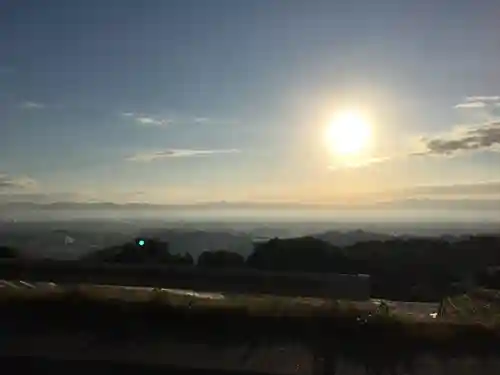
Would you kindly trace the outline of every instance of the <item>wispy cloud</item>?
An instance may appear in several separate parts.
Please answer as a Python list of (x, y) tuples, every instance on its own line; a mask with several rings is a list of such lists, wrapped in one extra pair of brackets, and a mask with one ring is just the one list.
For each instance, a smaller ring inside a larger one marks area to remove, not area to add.
[(340, 165), (333, 165), (328, 167), (329, 170), (333, 171), (349, 169), (354, 169), (366, 167), (376, 164), (386, 162), (392, 159), (391, 157), (387, 156), (385, 157), (375, 157), (364, 159), (357, 161), (351, 161), (347, 163), (344, 163)]
[(164, 126), (168, 125), (171, 121), (169, 119), (152, 116), (143, 114), (140, 114), (132, 112), (124, 112), (120, 114), (124, 117), (130, 118), (134, 120), (137, 124), (145, 126)]
[(29, 101), (24, 101), (26, 102), (21, 103), (20, 107), (23, 109), (32, 110), (42, 109), (46, 107), (45, 105), (39, 102)]
[(227, 126), (239, 124), (239, 120), (219, 118), (201, 117), (194, 117), (192, 118), (187, 118), (183, 121), (180, 122), (188, 124), (190, 123), (193, 124), (198, 124), (223, 125)]
[(194, 120), (195, 123), (207, 123), (211, 121), (210, 118), (204, 117), (195, 117)]
[(6, 174), (0, 173), (0, 190), (22, 189), (26, 189), (38, 186), (37, 183), (34, 179), (27, 177), (18, 177), (10, 176)]
[(467, 96), (464, 102), (455, 105), (455, 108), (460, 109), (478, 109), (482, 108), (500, 106), (500, 96)]
[(442, 135), (429, 138), (424, 137), (420, 140), (424, 149), (413, 154), (414, 155), (420, 156), (424, 155), (451, 156), (464, 151), (482, 151), (486, 150), (493, 151), (498, 151), (500, 146), (500, 121), (491, 121), (486, 123), (467, 126), (463, 126), (457, 127), (447, 134)]
[(481, 116), (473, 116), (473, 123), (466, 125), (458, 125), (450, 129), (450, 131), (437, 135), (421, 137), (418, 146), (419, 150), (410, 155), (423, 156), (427, 155), (438, 156), (445, 156), (450, 157), (464, 152), (485, 151), (500, 151), (500, 119), (497, 107), (500, 107), (500, 96), (470, 96), (465, 98), (465, 102), (456, 105), (455, 108), (468, 109), (480, 109), (472, 113), (479, 113)]
[(444, 196), (448, 196), (463, 195), (468, 196), (475, 195), (473, 196), (481, 195), (479, 196), (489, 195), (500, 196), (500, 181), (480, 181), (473, 183), (461, 183), (446, 185), (436, 185), (416, 186), (406, 190), (403, 192), (419, 195)]
[(496, 102), (500, 101), (500, 96), (470, 96), (465, 99), (468, 101), (475, 101), (492, 102)]
[(169, 158), (175, 158), (194, 157), (207, 156), (219, 154), (227, 154), (238, 153), (241, 151), (237, 149), (204, 149), (206, 150), (198, 149), (170, 149), (166, 150), (157, 151), (149, 152), (143, 152), (135, 154), (126, 158), (126, 160), (136, 162), (149, 162), (162, 159)]
[(240, 121), (232, 119), (216, 118), (204, 116), (194, 116), (175, 114), (175, 113), (167, 116), (153, 115), (135, 112), (121, 112), (120, 115), (130, 120), (135, 122), (139, 125), (148, 126), (186, 125), (227, 125), (225, 126), (236, 125)]
[(168, 124), (169, 121), (165, 119), (159, 119), (151, 117), (143, 116), (141, 117), (137, 117), (135, 118), (136, 122), (137, 122), (142, 125), (151, 125), (162, 126)]
[(488, 105), (484, 102), (480, 101), (474, 101), (470, 102), (460, 103), (455, 106), (455, 108), (462, 109), (471, 109), (480, 108), (484, 108)]

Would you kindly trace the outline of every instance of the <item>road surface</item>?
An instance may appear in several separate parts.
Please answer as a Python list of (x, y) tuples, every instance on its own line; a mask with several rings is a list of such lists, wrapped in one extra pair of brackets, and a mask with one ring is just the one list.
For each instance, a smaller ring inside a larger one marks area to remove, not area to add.
[[(172, 295), (192, 297), (194, 299), (203, 299), (216, 300), (231, 299), (232, 295), (226, 295), (222, 293), (216, 293), (200, 292), (191, 290), (130, 286), (105, 285), (87, 284), (79, 284), (79, 287), (88, 291), (96, 291), (115, 296), (120, 296), (124, 298), (135, 297), (139, 294), (144, 296), (158, 290)], [(354, 305), (358, 305), (361, 310), (366, 310), (372, 307), (374, 309), (384, 303), (388, 306), (390, 311), (395, 314), (420, 319), (436, 319), (439, 303), (433, 303), (410, 302), (400, 301), (392, 301), (377, 299), (371, 299), (366, 301), (350, 302)], [(17, 289), (33, 289), (44, 290), (63, 289), (68, 287), (68, 285), (60, 284), (56, 284), (52, 282), (29, 282), (21, 280), (0, 280), (0, 289), (4, 288)]]

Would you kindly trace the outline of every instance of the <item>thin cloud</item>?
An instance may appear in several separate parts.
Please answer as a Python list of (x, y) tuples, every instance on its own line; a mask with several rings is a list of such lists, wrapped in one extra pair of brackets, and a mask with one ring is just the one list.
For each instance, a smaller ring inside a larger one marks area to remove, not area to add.
[(328, 169), (332, 171), (350, 169), (356, 169), (370, 166), (375, 164), (379, 164), (385, 162), (386, 162), (392, 159), (391, 157), (373, 157), (375, 158), (370, 158), (354, 162), (350, 162), (345, 164), (332, 166), (329, 166)]
[(151, 162), (157, 160), (169, 158), (175, 158), (196, 157), (213, 155), (220, 154), (227, 154), (238, 153), (241, 151), (237, 149), (210, 149), (206, 150), (186, 149), (169, 149), (159, 151), (138, 153), (126, 158), (126, 160), (134, 162)]
[(45, 105), (41, 103), (37, 102), (29, 101), (25, 101), (19, 106), (23, 109), (32, 110), (42, 109), (45, 108)]
[(136, 122), (137, 122), (142, 125), (151, 125), (162, 126), (167, 124), (168, 122), (168, 120), (153, 118), (154, 117), (140, 116), (142, 117), (137, 117), (135, 118)]
[(122, 112), (121, 115), (128, 118), (132, 119), (138, 124), (144, 126), (164, 126), (169, 124), (170, 120), (163, 118), (155, 117), (147, 115), (134, 113), (135, 112)]
[(463, 103), (460, 103), (455, 106), (455, 108), (460, 109), (480, 109), (488, 107), (494, 107), (500, 105), (500, 96), (468, 96)]
[(34, 187), (38, 184), (34, 179), (27, 177), (13, 177), (6, 174), (0, 174), (0, 190), (21, 189), (26, 189)]
[(457, 128), (448, 134), (443, 135), (430, 138), (422, 138), (423, 151), (417, 152), (412, 155), (420, 156), (427, 155), (448, 156), (452, 156), (458, 153), (466, 151), (498, 151), (500, 144), (500, 121), (490, 121), (482, 124), (462, 127)]
[(456, 108), (469, 109), (479, 109), (482, 111), (472, 113), (479, 113), (483, 115), (476, 117), (474, 124), (456, 126), (447, 133), (442, 134), (429, 137), (421, 137), (419, 144), (420, 151), (410, 154), (416, 156), (423, 156), (427, 155), (452, 157), (460, 153), (466, 152), (483, 151), (491, 151), (495, 152), (500, 151), (500, 120), (497, 108), (495, 108), (500, 106), (500, 96), (470, 96), (465, 98), (465, 102), (455, 106)]
[(238, 120), (234, 120), (221, 118), (199, 117), (195, 117), (191, 119), (186, 119), (186, 121), (182, 121), (188, 123), (202, 124), (223, 125), (234, 125), (239, 123), (239, 121)]
[(460, 109), (471, 109), (480, 108), (484, 108), (488, 105), (484, 102), (480, 101), (476, 101), (472, 102), (468, 102), (462, 103), (456, 105), (455, 108)]
[(235, 120), (208, 117), (206, 116), (191, 116), (173, 115), (168, 117), (151, 115), (142, 113), (130, 112), (120, 112), (121, 116), (133, 121), (142, 126), (165, 126), (174, 124), (177, 125), (229, 125), (233, 125), (238, 124), (239, 121)]
[(473, 183), (461, 183), (445, 185), (432, 185), (416, 186), (403, 191), (406, 193), (410, 193), (418, 195), (445, 196), (463, 195), (467, 196), (474, 195), (481, 195), (479, 196), (488, 195), (500, 196), (500, 181), (480, 181)]
[(469, 96), (465, 99), (468, 101), (473, 102), (477, 101), (490, 102), (496, 102), (500, 101), (500, 96)]
[(28, 192), (20, 191), (18, 192), (9, 192), (0, 194), (0, 203), (24, 203), (28, 202), (36, 204), (43, 204), (59, 202), (86, 202), (87, 200), (82, 198), (81, 194), (75, 193), (42, 192), (32, 193)]
[(194, 117), (194, 122), (197, 123), (207, 123), (211, 121), (209, 118), (205, 117), (196, 117), (195, 119)]

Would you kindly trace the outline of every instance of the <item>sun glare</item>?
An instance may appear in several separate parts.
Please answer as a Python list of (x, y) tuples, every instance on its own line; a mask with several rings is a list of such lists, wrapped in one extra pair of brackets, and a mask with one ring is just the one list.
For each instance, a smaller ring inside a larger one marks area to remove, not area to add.
[(328, 126), (326, 135), (328, 145), (334, 153), (343, 156), (354, 156), (360, 154), (369, 144), (372, 136), (371, 125), (367, 119), (359, 113), (354, 111), (348, 111), (337, 114)]

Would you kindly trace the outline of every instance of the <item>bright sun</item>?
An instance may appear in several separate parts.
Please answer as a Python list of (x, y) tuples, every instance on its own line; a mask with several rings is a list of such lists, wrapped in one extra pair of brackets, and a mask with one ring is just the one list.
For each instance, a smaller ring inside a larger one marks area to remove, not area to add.
[(354, 111), (348, 111), (339, 113), (335, 116), (328, 126), (326, 136), (328, 145), (334, 153), (340, 156), (354, 156), (359, 154), (367, 147), (371, 140), (372, 134), (371, 124), (369, 122), (362, 114)]

